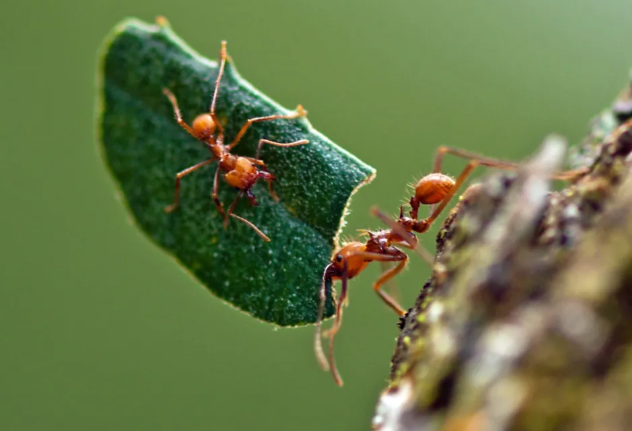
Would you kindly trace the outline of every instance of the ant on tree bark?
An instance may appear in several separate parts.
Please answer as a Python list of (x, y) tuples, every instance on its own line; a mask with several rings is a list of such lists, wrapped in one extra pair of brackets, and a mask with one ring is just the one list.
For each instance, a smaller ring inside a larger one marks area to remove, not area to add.
[[(409, 258), (399, 247), (415, 250), (431, 267), (435, 264), (433, 256), (419, 245), (416, 235), (427, 232), (472, 172), (478, 166), (484, 166), (507, 170), (516, 170), (521, 164), (485, 157), (468, 151), (446, 146), (438, 147), (432, 172), (420, 179), (414, 187), (414, 193), (409, 202), (411, 209), (408, 216), (404, 216), (404, 210), (401, 206), (398, 220), (393, 220), (374, 207), (372, 213), (388, 225), (391, 229), (376, 232), (362, 231), (369, 237), (366, 242), (349, 242), (334, 253), (333, 257), (323, 274), (323, 280), (319, 294), (320, 301), (316, 326), (314, 347), (317, 359), (323, 370), (330, 370), (337, 384), (342, 387), (343, 382), (335, 365), (334, 350), (334, 338), (342, 323), (343, 306), (348, 304), (347, 286), (349, 280), (356, 276), (372, 262), (396, 262), (395, 266), (384, 271), (374, 283), (373, 288), (383, 301), (400, 316), (405, 315), (405, 310), (392, 298), (382, 290), (383, 285), (394, 277), (406, 267)], [(321, 335), (321, 327), (326, 299), (333, 286), (334, 280), (341, 280), (342, 286), (338, 300), (334, 296), (335, 314), (334, 322), (329, 330)], [(456, 179), (441, 173), (441, 164), (445, 153), (469, 160), (468, 164)], [(588, 171), (584, 168), (555, 173), (551, 178), (573, 182)], [(430, 205), (430, 215), (422, 220), (417, 219), (420, 205)], [(325, 356), (322, 345), (322, 336), (329, 337), (329, 355)]]

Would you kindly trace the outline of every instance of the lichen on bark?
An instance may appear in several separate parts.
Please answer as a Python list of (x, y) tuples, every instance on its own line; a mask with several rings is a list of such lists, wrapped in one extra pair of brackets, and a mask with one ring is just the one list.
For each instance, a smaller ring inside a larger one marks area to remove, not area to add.
[(378, 403), (373, 427), (383, 430), (490, 430), (627, 429), (632, 419), (632, 226), (632, 179), (629, 175), (628, 155), (632, 152), (632, 130), (621, 134), (619, 126), (632, 116), (632, 87), (625, 88), (613, 106), (594, 119), (588, 137), (571, 151), (566, 161), (569, 166), (589, 168), (587, 173), (558, 191), (551, 191), (550, 176), (564, 163), (564, 142), (558, 137), (549, 137), (536, 155), (515, 173), (490, 174), (484, 182), (468, 190), (448, 216), (437, 237), (437, 254), (431, 278), (425, 283), (416, 302), (400, 323), (401, 331), (392, 360), (391, 381)]

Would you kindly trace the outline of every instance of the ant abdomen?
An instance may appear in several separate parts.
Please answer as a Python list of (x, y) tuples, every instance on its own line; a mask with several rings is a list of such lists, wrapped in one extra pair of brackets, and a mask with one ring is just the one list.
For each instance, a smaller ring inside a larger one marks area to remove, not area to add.
[(441, 202), (453, 188), (455, 184), (454, 179), (447, 175), (440, 173), (431, 173), (422, 178), (415, 186), (415, 199), (419, 204), (429, 205)]
[(225, 174), (225, 180), (231, 187), (244, 190), (253, 184), (256, 179), (258, 171), (254, 164), (247, 159), (242, 157), (237, 157), (234, 168)]

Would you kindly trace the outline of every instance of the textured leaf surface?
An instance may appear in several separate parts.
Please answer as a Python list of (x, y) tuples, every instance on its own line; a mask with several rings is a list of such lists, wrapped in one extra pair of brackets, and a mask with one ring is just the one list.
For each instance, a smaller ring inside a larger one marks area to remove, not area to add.
[[(165, 214), (164, 209), (173, 199), (175, 173), (209, 157), (208, 150), (178, 126), (169, 103), (162, 93), (163, 86), (171, 89), (177, 97), (185, 120), (189, 122), (199, 113), (207, 112), (218, 69), (218, 64), (198, 55), (176, 37), (170, 29), (128, 20), (117, 27), (107, 41), (103, 52), (100, 94), (101, 106), (99, 125), (101, 152), (138, 227), (178, 261), (214, 294), (259, 319), (284, 326), (314, 323), (317, 314), (318, 294), (322, 271), (331, 255), (345, 208), (353, 191), (373, 177), (375, 171), (311, 128), (307, 120), (280, 120), (255, 124), (233, 152), (240, 155), (254, 156), (259, 138), (285, 142), (308, 138), (309, 145), (290, 148), (265, 147), (261, 156), (278, 179), (275, 188), (281, 200), (278, 204), (270, 197), (264, 183), (253, 188), (261, 206), (253, 207), (243, 198), (235, 212), (255, 223), (272, 241), (265, 243), (248, 227), (233, 219), (225, 231), (221, 218), (211, 199), (215, 163), (183, 178), (181, 205), (173, 214)], [(247, 118), (289, 112), (260, 93), (238, 75), (232, 63), (228, 62), (219, 95), (217, 112), (226, 129), (226, 141), (230, 142)], [(226, 206), (235, 198), (236, 192), (221, 180), (220, 198)], [(333, 311), (329, 302), (327, 316)]]

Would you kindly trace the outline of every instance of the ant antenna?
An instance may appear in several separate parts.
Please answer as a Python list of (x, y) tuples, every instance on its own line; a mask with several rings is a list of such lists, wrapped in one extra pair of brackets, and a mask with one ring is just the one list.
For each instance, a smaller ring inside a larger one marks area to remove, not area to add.
[(329, 264), (325, 269), (319, 295), (320, 299), (315, 334), (314, 345), (316, 356), (320, 366), (324, 371), (328, 371), (330, 369), (329, 362), (324, 353), (322, 345), (322, 340), (321, 327), (324, 314), (327, 292), (331, 291), (332, 283), (332, 278), (327, 275), (333, 265)]

